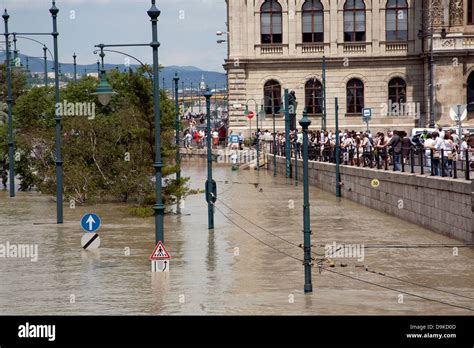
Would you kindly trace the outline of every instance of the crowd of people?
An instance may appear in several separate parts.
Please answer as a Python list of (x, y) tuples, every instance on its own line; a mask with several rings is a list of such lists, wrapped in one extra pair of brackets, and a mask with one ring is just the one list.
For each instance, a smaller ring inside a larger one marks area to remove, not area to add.
[[(472, 134), (466, 133), (460, 138), (456, 130), (443, 131), (441, 127), (437, 131), (430, 133), (426, 130), (414, 142), (405, 131), (398, 131), (378, 132), (374, 135), (369, 132), (360, 132), (345, 130), (339, 134), (340, 138), (340, 158), (342, 164), (378, 168), (393, 166), (395, 171), (401, 171), (403, 165), (413, 162), (432, 170), (434, 176), (453, 177), (455, 161), (466, 161), (467, 157), (470, 161), (474, 161), (474, 138)], [(308, 134), (309, 140), (309, 160), (319, 160), (329, 162), (335, 162), (336, 151), (336, 137), (334, 132), (330, 131), (310, 130)], [(303, 141), (303, 133), (296, 130), (290, 132), (290, 138), (292, 155), (301, 158), (301, 152)], [(281, 155), (285, 155), (285, 132), (276, 132), (276, 151)], [(260, 139), (265, 139), (265, 134), (272, 134), (267, 131), (259, 132)], [(271, 135), (269, 140), (273, 142), (273, 136)]]
[[(183, 144), (185, 148), (191, 150), (194, 146), (199, 149), (205, 148), (207, 145), (207, 130), (206, 115), (203, 113), (193, 113), (189, 112), (184, 115), (184, 120), (188, 123), (183, 133)], [(211, 131), (212, 142), (213, 148), (217, 148), (220, 142), (225, 141), (227, 131), (226, 118), (216, 118), (214, 117), (212, 122)]]

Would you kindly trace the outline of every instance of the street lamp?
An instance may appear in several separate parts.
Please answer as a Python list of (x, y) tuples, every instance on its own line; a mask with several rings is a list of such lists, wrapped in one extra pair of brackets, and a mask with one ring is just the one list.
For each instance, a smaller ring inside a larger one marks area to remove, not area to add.
[(308, 154), (308, 129), (311, 123), (310, 119), (307, 116), (306, 110), (304, 110), (302, 119), (298, 122), (303, 129), (303, 170), (304, 192), (304, 213), (303, 211), (304, 219), (304, 269), (305, 277), (304, 292), (308, 293), (312, 292), (311, 267), (312, 269), (311, 260), (311, 238), (310, 215), (309, 190), (309, 177)]
[(107, 106), (110, 102), (112, 97), (115, 93), (106, 78), (106, 73), (105, 69), (104, 60), (105, 55), (104, 50), (105, 45), (97, 45), (100, 47), (101, 51), (100, 55), (102, 64), (102, 69), (101, 67), (100, 74), (99, 83), (96, 89), (96, 92), (91, 94), (97, 96), (100, 102), (103, 106)]
[(76, 59), (77, 57), (75, 53), (73, 55), (74, 74), (74, 82), (77, 82), (77, 70)]
[(53, 55), (47, 46), (42, 42), (32, 38), (18, 35), (17, 33), (13, 33), (17, 39), (21, 39), (28, 40), (41, 45), (43, 46), (43, 50), (44, 54), (43, 56), (44, 64), (44, 85), (47, 86), (48, 84), (48, 68), (47, 57), (47, 53), (49, 53), (53, 61), (54, 61), (54, 59)]
[[(178, 183), (181, 177), (181, 170), (180, 165), (181, 167), (180, 146), (180, 123), (179, 100), (179, 94), (178, 87), (179, 79), (177, 71), (173, 79), (175, 86), (175, 101), (176, 123), (176, 164), (177, 168), (176, 175), (176, 179)], [(177, 197), (177, 214), (180, 214), (180, 197)]]
[(48, 49), (45, 44), (43, 47), (44, 57), (43, 55), (44, 63), (44, 84), (46, 88), (48, 85), (48, 74), (47, 57), (47, 51)]
[[(8, 21), (10, 16), (5, 8), (3, 16), (5, 24), (5, 40), (7, 48), (7, 64), (6, 68), (7, 74), (7, 94), (8, 114), (9, 118), (8, 123), (9, 168), (10, 180), (10, 196), (15, 197), (14, 172), (14, 158), (13, 160), (14, 147), (12, 113), (12, 108), (13, 100), (11, 92), (11, 73), (9, 43)], [(55, 117), (55, 157), (57, 185), (56, 199), (57, 205), (57, 224), (63, 224), (63, 190), (62, 181), (63, 171), (62, 167), (63, 163), (61, 153), (61, 117), (59, 108), (56, 108)], [(52, 5), (49, 11), (52, 17), (53, 29), (53, 33), (14, 33), (14, 42), (16, 47), (16, 39), (17, 35), (33, 36), (40, 35), (48, 36), (52, 34), (54, 46), (54, 60), (55, 82), (55, 99), (56, 105), (60, 103), (59, 86), (59, 73), (58, 50), (58, 43), (57, 38), (59, 34), (57, 30), (57, 15), (59, 11), (55, 5), (55, 1), (53, 0)]]
[(2, 16), (4, 20), (5, 29), (6, 55), (6, 67), (7, 89), (7, 96), (8, 118), (8, 142), (9, 164), (9, 175), (10, 193), (10, 197), (15, 197), (15, 183), (14, 160), (14, 148), (13, 129), (12, 106), (13, 103), (12, 90), (10, 53), (9, 40), (8, 23), (9, 15), (6, 8)]
[[(153, 165), (155, 172), (155, 181), (156, 203), (153, 207), (155, 214), (155, 231), (156, 243), (160, 242), (164, 242), (164, 206), (162, 196), (162, 169), (164, 165), (162, 161), (161, 148), (161, 123), (159, 73), (158, 50), (159, 46), (157, 24), (161, 12), (156, 6), (156, 0), (151, 0), (151, 8), (147, 11), (152, 23), (152, 42), (147, 44), (120, 44), (108, 45), (102, 44), (94, 46), (101, 48), (101, 57), (105, 56), (102, 50), (106, 47), (151, 47), (153, 55), (153, 90), (154, 112), (155, 140), (155, 161)], [(113, 93), (105, 78), (105, 69), (101, 70), (101, 81), (95, 93), (100, 99), (102, 95), (104, 101), (110, 100)]]
[(217, 194), (216, 183), (213, 179), (212, 172), (212, 150), (211, 117), (211, 113), (210, 106), (212, 94), (208, 86), (204, 95), (206, 99), (207, 125), (207, 170), (206, 193), (206, 198), (208, 205), (208, 229), (213, 231), (214, 227), (214, 208), (213, 206), (217, 199)]

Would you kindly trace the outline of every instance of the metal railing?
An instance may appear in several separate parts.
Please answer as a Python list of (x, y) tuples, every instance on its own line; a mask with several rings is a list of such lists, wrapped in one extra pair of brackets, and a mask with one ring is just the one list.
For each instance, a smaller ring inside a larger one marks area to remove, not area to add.
[[(421, 146), (402, 147), (400, 153), (394, 153), (394, 149), (389, 146), (383, 149), (371, 145), (361, 148), (356, 146), (340, 147), (340, 161), (341, 165), (376, 169), (388, 171), (390, 170), (424, 175), (445, 177), (449, 178), (471, 180), (471, 173), (474, 169), (474, 149), (472, 148), (461, 151), (432, 150), (428, 150)], [(332, 163), (336, 163), (336, 146), (327, 144), (310, 144), (309, 151), (309, 160), (314, 161)], [(291, 142), (291, 158), (302, 158), (301, 145)], [(277, 143), (276, 150), (271, 143), (270, 153), (274, 154), (275, 149), (278, 156), (285, 156), (285, 143)]]

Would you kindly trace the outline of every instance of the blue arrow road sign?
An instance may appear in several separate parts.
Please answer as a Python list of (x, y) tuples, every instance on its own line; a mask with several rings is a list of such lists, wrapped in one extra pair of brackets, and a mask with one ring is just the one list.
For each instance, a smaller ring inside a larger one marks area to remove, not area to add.
[(87, 232), (93, 233), (94, 232), (98, 230), (101, 224), (101, 221), (98, 215), (91, 213), (87, 213), (89, 214), (84, 215), (81, 220), (81, 225), (83, 229)]

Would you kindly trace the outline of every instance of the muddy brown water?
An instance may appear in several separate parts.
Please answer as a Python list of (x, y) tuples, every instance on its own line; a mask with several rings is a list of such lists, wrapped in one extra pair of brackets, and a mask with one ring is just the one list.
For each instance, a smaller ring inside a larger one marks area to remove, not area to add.
[[(34, 192), (18, 193), (17, 198), (9, 198), (7, 191), (0, 192), (0, 245), (32, 244), (38, 246), (38, 261), (33, 262), (25, 258), (0, 258), (0, 315), (100, 315), (239, 314), (303, 314), (307, 315), (402, 314), (442, 314), (473, 315), (471, 311), (421, 299), (405, 294), (400, 304), (402, 291), (474, 309), (474, 250), (460, 247), (457, 257), (451, 248), (433, 248), (365, 249), (363, 262), (353, 258), (333, 258), (335, 265), (333, 271), (395, 289), (389, 290), (325, 271), (320, 274), (316, 266), (313, 271), (313, 294), (303, 294), (303, 265), (285, 253), (302, 260), (303, 254), (301, 249), (272, 235), (268, 231), (297, 245), (302, 243), (302, 188), (283, 178), (274, 178), (271, 171), (232, 171), (226, 166), (217, 166), (214, 171), (220, 201), (215, 204), (227, 217), (216, 211), (215, 231), (207, 230), (207, 207), (203, 193), (186, 199), (182, 216), (167, 215), (165, 219), (165, 244), (172, 257), (170, 274), (152, 274), (148, 258), (154, 248), (154, 220), (130, 217), (123, 204), (109, 204), (65, 209), (64, 226), (55, 225), (55, 204), (51, 198)], [(311, 187), (312, 245), (339, 243), (360, 244), (458, 244), (458, 242), (401, 220), (345, 200), (337, 200), (332, 194)], [(95, 253), (82, 251), (80, 241), (83, 234), (79, 221), (86, 212), (96, 212), (102, 219), (100, 251)], [(183, 167), (183, 175), (191, 176), (191, 187), (203, 189), (207, 171), (204, 164), (193, 164)], [(366, 271), (365, 265), (369, 269), (406, 280), (468, 297), (459, 296), (402, 282)], [(324, 254), (323, 246), (314, 250)]]

